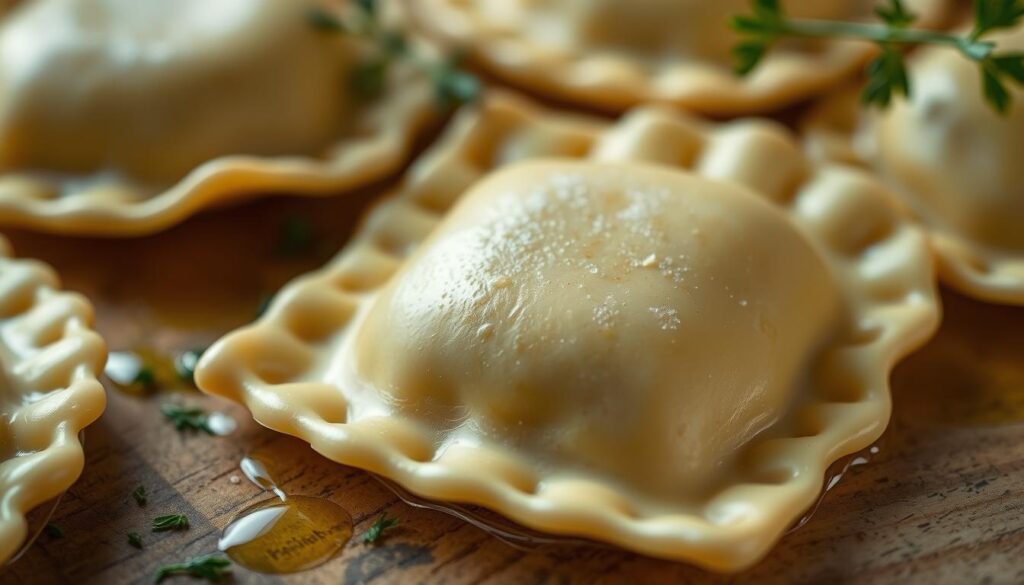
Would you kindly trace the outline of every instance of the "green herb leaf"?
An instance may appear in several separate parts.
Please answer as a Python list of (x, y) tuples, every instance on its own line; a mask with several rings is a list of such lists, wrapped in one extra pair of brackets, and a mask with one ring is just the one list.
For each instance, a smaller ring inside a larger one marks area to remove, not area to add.
[(157, 382), (154, 370), (149, 365), (142, 365), (131, 383), (138, 386), (145, 391), (151, 391), (157, 388)]
[[(349, 87), (353, 94), (362, 99), (375, 99), (382, 95), (387, 88), (389, 73), (395, 61), (401, 60), (429, 76), (433, 83), (438, 105), (445, 109), (471, 102), (481, 93), (482, 85), (478, 78), (458, 67), (455, 59), (445, 61), (419, 54), (401, 31), (384, 28), (378, 20), (379, 6), (375, 0), (355, 0), (360, 13), (355, 23), (342, 22), (334, 15), (323, 10), (315, 10), (309, 14), (310, 23), (319, 30), (330, 32), (352, 34), (371, 42), (375, 50), (365, 59), (352, 69), (349, 79)], [(776, 0), (756, 0), (769, 6), (774, 4)]]
[(916, 20), (917, 16), (905, 8), (902, 0), (890, 0), (888, 6), (879, 6), (875, 8), (875, 14), (882, 20), (889, 25), (898, 28), (904, 28), (910, 25)]
[(361, 537), (362, 542), (367, 543), (375, 543), (385, 531), (394, 527), (399, 523), (399, 519), (395, 518), (388, 518), (386, 513), (380, 516), (363, 534)]
[(157, 532), (176, 530), (184, 530), (189, 528), (189, 522), (187, 517), (182, 514), (172, 514), (155, 517), (152, 521), (152, 531)]
[(384, 90), (391, 62), (389, 58), (377, 57), (360, 63), (351, 71), (350, 86), (354, 94), (363, 99), (372, 99), (380, 96)]
[(335, 15), (320, 6), (310, 11), (307, 17), (309, 22), (312, 27), (320, 31), (328, 33), (345, 33), (346, 29), (342, 21)]
[(1009, 109), (1012, 99), (1008, 91), (1000, 78), (997, 70), (989, 61), (983, 65), (981, 70), (984, 95), (987, 101), (1000, 113), (1005, 113)]
[(738, 75), (745, 76), (755, 69), (767, 52), (769, 47), (767, 43), (760, 41), (746, 41), (740, 43), (733, 47), (732, 51), (734, 58), (734, 70)]
[(975, 23), (970, 37), (976, 39), (994, 30), (1015, 27), (1024, 15), (1024, 0), (974, 0), (974, 15)]
[(894, 96), (901, 94), (905, 96), (910, 96), (910, 85), (902, 54), (893, 48), (885, 46), (881, 54), (868, 65), (866, 72), (868, 79), (862, 94), (862, 103), (883, 107), (888, 106)]
[(44, 527), (44, 531), (48, 537), (55, 539), (60, 539), (64, 537), (64, 533), (62, 528), (58, 525), (54, 523), (47, 523)]
[(215, 434), (208, 424), (208, 416), (205, 411), (197, 407), (187, 407), (170, 403), (166, 403), (161, 408), (162, 414), (179, 430), (185, 430), (187, 429), (201, 431), (211, 435)]
[(356, 0), (356, 5), (367, 15), (372, 17), (376, 17), (377, 13), (377, 4), (376, 0)]
[(464, 72), (452, 63), (446, 63), (437, 69), (434, 77), (435, 95), (439, 105), (443, 108), (454, 107), (475, 101), (481, 93), (482, 86), (478, 78), (471, 74)]
[(996, 43), (980, 38), (991, 31), (1018, 26), (1024, 18), (1024, 0), (974, 0), (975, 25), (970, 34), (965, 36), (943, 32), (910, 28), (916, 16), (907, 9), (903, 0), (888, 0), (874, 11), (883, 24), (875, 25), (854, 22), (826, 21), (788, 18), (782, 12), (776, 0), (753, 0), (752, 15), (735, 16), (729, 21), (740, 37), (733, 49), (735, 71), (740, 75), (747, 75), (760, 64), (773, 43), (785, 37), (832, 39), (839, 38), (859, 39), (877, 44), (882, 51), (866, 68), (867, 79), (861, 100), (867, 105), (886, 107), (898, 96), (909, 97), (912, 93), (903, 53), (897, 47), (919, 45), (945, 46), (959, 51), (963, 56), (977, 63), (981, 69), (983, 94), (990, 106), (999, 113), (1007, 112), (1013, 99), (1007, 87), (1008, 81), (1024, 86), (1024, 54), (1012, 53), (996, 54)]
[(1018, 84), (1024, 84), (1024, 53), (1013, 53), (1009, 54), (1004, 54), (997, 56), (991, 58), (992, 64), (1002, 75), (1010, 78)]
[(218, 582), (230, 572), (231, 562), (222, 556), (216, 555), (210, 555), (191, 559), (186, 562), (166, 565), (158, 569), (155, 576), (155, 581), (159, 583), (167, 577), (174, 575), (185, 575), (206, 580), (210, 582)]
[(760, 19), (765, 21), (782, 19), (782, 11), (778, 0), (753, 0), (751, 2), (754, 14)]
[(131, 494), (133, 498), (139, 507), (144, 507), (147, 503), (147, 496), (146, 487), (140, 485), (134, 489)]
[(127, 535), (127, 541), (129, 545), (137, 549), (143, 549), (143, 544), (141, 536), (135, 532), (129, 532)]

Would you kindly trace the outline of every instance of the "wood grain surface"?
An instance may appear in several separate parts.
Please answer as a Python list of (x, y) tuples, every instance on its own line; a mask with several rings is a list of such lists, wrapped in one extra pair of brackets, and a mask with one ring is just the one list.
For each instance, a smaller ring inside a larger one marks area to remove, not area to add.
[[(214, 551), (219, 532), (239, 510), (267, 496), (249, 482), (232, 483), (241, 456), (258, 447), (278, 455), (281, 467), (275, 473), (288, 493), (330, 497), (351, 512), (361, 532), (384, 510), (402, 523), (376, 546), (351, 542), (339, 557), (311, 571), (285, 576), (258, 575), (236, 567), (232, 582), (333, 584), (380, 583), (840, 583), (1024, 583), (1024, 357), (1024, 310), (983, 305), (946, 293), (946, 320), (938, 338), (899, 367), (894, 377), (896, 409), (893, 422), (868, 463), (851, 467), (805, 525), (787, 535), (761, 564), (739, 576), (717, 576), (685, 565), (655, 560), (600, 546), (548, 546), (520, 551), (452, 516), (407, 505), (367, 474), (326, 461), (301, 442), (266, 431), (251, 421), (242, 408), (189, 392), (184, 400), (232, 413), (242, 424), (232, 436), (220, 438), (176, 432), (159, 414), (159, 405), (171, 397), (167, 392), (139, 398), (111, 389), (108, 410), (86, 433), (86, 472), (58, 506), (53, 521), (63, 528), (64, 538), (41, 537), (0, 579), (4, 583), (149, 583), (158, 565)], [(262, 298), (291, 277), (319, 265), (346, 240), (359, 213), (380, 191), (372, 189), (351, 197), (313, 200), (274, 198), (205, 214), (169, 231), (149, 238), (119, 240), (79, 239), (10, 232), (17, 254), (47, 260), (59, 270), (67, 287), (87, 294), (97, 307), (97, 324), (113, 351), (145, 345), (169, 352), (204, 344), (252, 318)], [(295, 258), (283, 257), (276, 246), (281, 223), (291, 215), (310, 219), (318, 238), (312, 250)], [(175, 512), (187, 513), (192, 524), (189, 531), (155, 534), (146, 530), (153, 515)], [(140, 509), (129, 494), (139, 484), (148, 488), (149, 504)], [(127, 545), (127, 532), (143, 534), (144, 550)]]

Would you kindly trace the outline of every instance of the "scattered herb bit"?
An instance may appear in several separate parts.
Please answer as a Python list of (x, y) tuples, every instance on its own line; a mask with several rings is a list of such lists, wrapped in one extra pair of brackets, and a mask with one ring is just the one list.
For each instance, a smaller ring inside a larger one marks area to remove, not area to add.
[(175, 372), (181, 380), (189, 384), (194, 385), (194, 379), (195, 369), (206, 348), (195, 348), (184, 351), (176, 356), (174, 362)]
[(189, 528), (189, 522), (187, 517), (182, 514), (172, 514), (155, 517), (152, 522), (152, 531), (159, 532), (173, 530), (184, 530)]
[(361, 539), (363, 543), (375, 543), (381, 537), (382, 533), (396, 526), (399, 522), (399, 518), (388, 518), (386, 513), (383, 514), (362, 534)]
[(202, 431), (211, 435), (215, 434), (213, 430), (208, 424), (208, 416), (206, 412), (200, 408), (196, 407), (189, 407), (168, 403), (161, 406), (161, 411), (164, 416), (174, 424), (175, 428), (180, 431), (188, 429)]
[(731, 27), (740, 34), (740, 40), (733, 48), (736, 72), (743, 76), (754, 70), (775, 43), (786, 37), (859, 39), (876, 43), (882, 51), (866, 68), (867, 83), (861, 95), (865, 104), (885, 108), (897, 96), (910, 97), (912, 89), (908, 76), (902, 47), (921, 45), (947, 46), (960, 52), (962, 56), (976, 63), (980, 69), (984, 96), (989, 105), (1000, 114), (1006, 114), (1013, 100), (1006, 85), (1024, 86), (1024, 52), (997, 53), (995, 43), (981, 38), (993, 31), (1016, 27), (1024, 16), (1024, 0), (974, 0), (974, 28), (965, 35), (909, 27), (916, 21), (916, 15), (907, 10), (902, 0), (889, 0), (874, 11), (881, 24), (800, 19), (790, 18), (785, 15), (778, 0), (751, 0), (753, 14), (733, 17)]
[(129, 545), (137, 549), (143, 549), (143, 543), (141, 537), (138, 533), (134, 532), (129, 532), (127, 535), (127, 540)]
[(132, 382), (132, 384), (137, 386), (147, 392), (156, 389), (157, 385), (156, 375), (153, 369), (147, 365), (141, 365)]
[(55, 539), (60, 539), (64, 537), (64, 532), (62, 528), (58, 525), (53, 523), (48, 523), (44, 526), (44, 530), (48, 537)]
[(433, 84), (438, 106), (447, 109), (475, 100), (482, 90), (482, 85), (476, 77), (460, 68), (457, 59), (441, 60), (423, 55), (415, 50), (401, 32), (386, 29), (380, 21), (380, 14), (375, 0), (357, 0), (355, 6), (359, 9), (350, 23), (337, 15), (321, 8), (310, 12), (308, 18), (311, 25), (318, 30), (330, 34), (345, 34), (359, 37), (370, 42), (374, 48), (372, 54), (354, 68), (350, 80), (350, 87), (354, 94), (363, 99), (372, 99), (379, 96), (386, 88), (389, 73), (393, 64), (400, 60), (412, 65), (427, 75)]
[(381, 95), (386, 85), (386, 78), (390, 65), (390, 60), (380, 57), (374, 57), (357, 64), (351, 72), (350, 83), (350, 88), (358, 97), (368, 99)]
[(345, 29), (342, 22), (337, 17), (321, 7), (316, 7), (308, 13), (308, 19), (311, 26), (318, 30), (329, 33), (344, 33)]
[(139, 507), (144, 507), (147, 503), (147, 492), (145, 486), (140, 485), (131, 492), (133, 498)]
[(281, 225), (276, 250), (281, 256), (293, 257), (307, 253), (313, 248), (316, 241), (316, 235), (313, 225), (307, 218), (294, 214), (286, 217)]
[(222, 556), (216, 555), (210, 555), (191, 559), (185, 562), (166, 565), (159, 568), (156, 573), (154, 580), (158, 583), (169, 576), (178, 575), (185, 575), (206, 580), (210, 582), (218, 582), (225, 576), (231, 572), (231, 562)]
[(377, 4), (376, 0), (356, 0), (356, 4), (367, 14), (371, 15), (376, 16), (377, 12)]
[(435, 99), (445, 108), (455, 107), (461, 104), (471, 102), (479, 95), (482, 90), (481, 82), (477, 77), (466, 72), (459, 67), (459, 60), (454, 59), (445, 62), (433, 70), (433, 81), (435, 89)]

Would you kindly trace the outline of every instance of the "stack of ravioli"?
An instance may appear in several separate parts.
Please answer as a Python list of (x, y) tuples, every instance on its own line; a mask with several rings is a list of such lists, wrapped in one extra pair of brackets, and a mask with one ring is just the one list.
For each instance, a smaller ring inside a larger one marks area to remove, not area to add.
[[(891, 411), (889, 376), (896, 363), (930, 338), (939, 325), (939, 282), (988, 303), (1024, 305), (1024, 199), (1017, 176), (1024, 138), (1024, 107), (999, 117), (974, 90), (974, 66), (947, 50), (921, 49), (909, 57), (914, 96), (883, 111), (867, 111), (854, 100), (871, 46), (850, 41), (784, 44), (747, 78), (732, 73), (728, 17), (748, 9), (747, 0), (398, 0), (381, 3), (382, 20), (436, 54), (460, 52), (485, 85), (478, 98), (453, 113), (437, 105), (430, 73), (399, 60), (386, 70), (373, 97), (353, 95), (349, 80), (376, 50), (363, 39), (311, 25), (310, 14), (326, 11), (344, 23), (358, 7), (341, 0), (19, 0), (0, 7), (0, 225), (58, 234), (128, 237), (156, 233), (209, 208), (271, 194), (339, 197), (393, 179), (349, 242), (326, 266), (289, 284), (257, 321), (224, 337), (203, 356), (195, 376), (202, 391), (243, 403), (259, 423), (301, 438), (332, 459), (383, 476), (423, 499), (483, 506), (535, 531), (589, 539), (725, 572), (754, 565), (818, 497), (830, 464), (870, 446), (885, 430)], [(9, 558), (26, 537), (24, 513), (69, 487), (83, 467), (78, 432), (101, 414), (104, 394), (96, 381), (105, 355), (85, 299), (56, 291), (57, 281), (43, 266), (0, 258), (0, 333), (3, 354), (36, 360), (34, 369), (3, 359), (7, 436), (30, 447), (0, 450), (0, 490), (0, 557)], [(805, 19), (871, 19), (871, 0), (789, 0), (786, 12)], [(908, 1), (923, 26), (957, 26), (950, 0)], [(1024, 46), (1024, 29), (1000, 36), (1000, 47)]]

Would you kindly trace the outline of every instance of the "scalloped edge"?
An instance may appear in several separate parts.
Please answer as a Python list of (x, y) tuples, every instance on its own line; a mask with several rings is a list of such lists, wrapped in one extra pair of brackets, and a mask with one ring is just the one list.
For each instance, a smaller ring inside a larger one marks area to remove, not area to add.
[(210, 160), (198, 166), (172, 186), (152, 194), (142, 185), (118, 179), (92, 182), (92, 175), (81, 176), (89, 186), (64, 193), (61, 181), (23, 172), (0, 174), (0, 223), (57, 234), (116, 236), (140, 236), (166, 229), (203, 209), (216, 205), (275, 194), (327, 196), (367, 186), (398, 171), (410, 157), (416, 139), (441, 118), (430, 83), (407, 67), (393, 73), (394, 90), (365, 108), (356, 118), (358, 126), (323, 151), (320, 156), (224, 156)]
[[(11, 559), (28, 536), (25, 516), (29, 511), (66, 491), (78, 479), (84, 466), (84, 454), (79, 432), (97, 420), (105, 408), (106, 396), (98, 377), (106, 361), (106, 346), (101, 337), (92, 330), (93, 309), (85, 298), (75, 293), (59, 291), (59, 278), (51, 268), (39, 262), (12, 258), (7, 241), (0, 237), (0, 350), (8, 391), (21, 398), (22, 405), (10, 405), (4, 433), (11, 433), (13, 456), (0, 463), (0, 565)], [(39, 429), (45, 427), (49, 434), (41, 434)]]
[[(891, 411), (888, 376), (896, 361), (927, 340), (938, 326), (939, 310), (933, 267), (923, 233), (904, 220), (877, 183), (865, 174), (834, 166), (813, 170), (786, 131), (770, 121), (746, 121), (716, 126), (659, 108), (640, 108), (615, 125), (543, 111), (516, 97), (493, 93), (480, 110), (464, 112), (440, 143), (415, 164), (406, 183), (371, 212), (350, 244), (327, 267), (296, 279), (280, 293), (262, 319), (219, 340), (203, 357), (195, 375), (201, 390), (246, 404), (257, 421), (272, 429), (300, 437), (330, 459), (386, 476), (418, 496), (486, 506), (532, 529), (602, 540), (644, 554), (687, 561), (718, 571), (737, 571), (756, 563), (821, 492), (824, 472), (835, 459), (869, 446), (884, 430)], [(486, 472), (447, 467), (413, 426), (395, 417), (373, 417), (346, 423), (348, 404), (336, 387), (327, 383), (326, 363), (358, 309), (395, 271), (468, 185), (496, 166), (535, 154), (622, 160), (632, 157), (655, 162), (679, 161), (706, 176), (762, 185), (761, 193), (794, 211), (797, 223), (847, 286), (858, 327), (847, 344), (834, 344), (821, 355), (844, 373), (834, 401), (816, 395), (795, 412), (798, 436), (764, 440), (745, 448), (757, 462), (759, 453), (789, 454), (784, 468), (755, 469), (756, 480), (726, 488), (707, 503), (702, 515), (679, 513), (639, 518), (608, 492), (576, 491), (573, 500), (544, 498), (559, 481), (547, 479), (538, 490), (496, 447), (483, 445), (500, 462)], [(773, 506), (750, 507), (751, 494), (766, 496)], [(296, 326), (319, 315), (315, 333)], [(657, 139), (655, 152), (645, 147)]]
[[(994, 249), (948, 229), (941, 229), (928, 223), (924, 218), (910, 210), (909, 204), (901, 200), (899, 204), (905, 207), (927, 231), (937, 261), (940, 281), (965, 295), (990, 303), (1013, 305), (1024, 305), (1024, 254), (1016, 255)], [(808, 150), (817, 158), (875, 171), (875, 167), (867, 151), (875, 147), (867, 144), (868, 135), (866, 128), (870, 118), (859, 116), (860, 106), (857, 96), (859, 85), (854, 84), (845, 88), (815, 106), (801, 123), (801, 130)], [(879, 179), (889, 184), (892, 193), (899, 195), (900, 189), (896, 181), (890, 181), (879, 171)]]
[[(510, 33), (502, 34), (463, 8), (453, 6), (452, 0), (403, 0), (413, 25), (438, 41), (465, 51), (490, 73), (517, 86), (554, 98), (611, 111), (619, 111), (648, 102), (662, 102), (710, 115), (739, 115), (774, 111), (822, 92), (848, 77), (877, 52), (872, 45), (853, 41), (832, 42), (820, 53), (776, 52), (769, 56), (755, 72), (744, 78), (720, 67), (703, 64), (686, 64), (655, 70), (638, 60), (605, 58), (579, 54), (563, 57), (544, 47)], [(944, 23), (951, 11), (950, 0), (920, 0), (925, 9), (915, 6), (922, 15), (919, 24), (930, 27)]]

